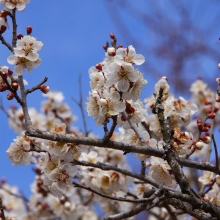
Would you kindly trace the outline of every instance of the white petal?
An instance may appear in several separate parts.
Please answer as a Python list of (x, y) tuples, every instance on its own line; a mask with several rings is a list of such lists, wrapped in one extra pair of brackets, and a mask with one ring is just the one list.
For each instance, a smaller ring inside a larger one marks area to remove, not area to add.
[(118, 87), (119, 91), (124, 92), (128, 91), (129, 87), (129, 83), (128, 80), (125, 79), (121, 79), (118, 83)]
[(136, 65), (140, 65), (144, 63), (145, 61), (145, 57), (143, 55), (139, 54), (138, 54), (134, 57), (133, 61)]

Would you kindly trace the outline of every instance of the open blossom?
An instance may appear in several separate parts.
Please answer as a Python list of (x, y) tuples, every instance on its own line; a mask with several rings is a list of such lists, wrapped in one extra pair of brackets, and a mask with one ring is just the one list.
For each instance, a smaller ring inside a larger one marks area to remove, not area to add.
[(0, 0), (0, 5), (4, 5), (6, 8), (11, 10), (15, 8), (19, 11), (24, 10), (26, 6), (26, 4), (30, 2), (30, 0)]
[(32, 153), (30, 151), (30, 146), (29, 139), (25, 137), (18, 136), (10, 146), (7, 150), (6, 152), (8, 153), (8, 157), (12, 162), (13, 165), (17, 165), (22, 164), (27, 165), (31, 163), (29, 162), (36, 162), (36, 159), (30, 155), (32, 155)]
[(198, 181), (205, 185), (211, 182), (213, 178), (213, 173), (209, 171), (203, 171), (202, 176), (200, 176), (198, 180), (200, 180)]
[(153, 157), (151, 157), (151, 163), (149, 171), (150, 176), (154, 179), (157, 183), (162, 184), (168, 185), (172, 183), (173, 177), (173, 175), (171, 173), (171, 169), (167, 162), (164, 160), (159, 158)]
[(116, 56), (114, 56), (114, 61), (119, 65), (124, 65), (122, 64), (127, 63), (139, 65), (143, 64), (145, 61), (145, 60), (144, 56), (140, 54), (136, 54), (135, 48), (131, 45), (127, 47), (129, 48), (118, 48), (116, 51)]
[(24, 73), (25, 68), (30, 72), (36, 67), (40, 65), (41, 61), (41, 59), (37, 59), (36, 61), (31, 61), (27, 59), (24, 57), (19, 57), (14, 55), (10, 55), (7, 59), (8, 63), (12, 65), (16, 65), (14, 69), (14, 73), (18, 75), (19, 76), (23, 75)]
[(130, 82), (136, 82), (141, 76), (139, 72), (134, 69), (134, 67), (126, 63), (121, 66), (116, 63), (112, 63), (109, 67), (110, 73), (107, 77), (107, 85), (111, 85), (117, 83), (117, 87), (119, 91), (124, 92), (128, 91), (130, 84)]
[(39, 54), (38, 56), (37, 51), (41, 50), (43, 43), (41, 41), (37, 41), (36, 38), (32, 37), (28, 35), (26, 36), (17, 41), (16, 48), (14, 48), (14, 55), (19, 57), (23, 57), (30, 61), (35, 61), (39, 59)]

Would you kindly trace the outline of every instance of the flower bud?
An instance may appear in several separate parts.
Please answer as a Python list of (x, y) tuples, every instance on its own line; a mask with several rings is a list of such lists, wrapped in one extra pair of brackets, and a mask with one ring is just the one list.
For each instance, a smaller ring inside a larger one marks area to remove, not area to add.
[(216, 78), (216, 82), (220, 85), (220, 78)]
[(212, 111), (212, 109), (211, 108), (207, 108), (205, 109), (206, 113), (211, 113)]
[(44, 85), (39, 87), (41, 91), (45, 94), (47, 94), (48, 93), (50, 89), (48, 85)]
[(196, 126), (198, 126), (198, 130), (202, 132), (203, 131), (203, 127), (202, 123), (200, 123)]
[(22, 34), (18, 34), (17, 37), (17, 39), (19, 39), (23, 38), (23, 35)]
[(218, 107), (214, 107), (214, 110), (213, 110), (215, 114), (219, 109)]
[(216, 102), (220, 102), (220, 96), (216, 96), (215, 100)]
[(211, 119), (214, 119), (215, 117), (215, 113), (213, 112), (210, 113), (206, 116)]
[(200, 141), (201, 139), (204, 143), (209, 144), (211, 140), (209, 136), (201, 136), (200, 139)]
[(3, 84), (4, 85), (0, 85), (0, 92), (3, 92), (7, 90), (8, 89), (7, 85)]
[(118, 48), (122, 48), (123, 47), (122, 44), (120, 44), (116, 47)]
[(203, 147), (203, 143), (201, 141), (197, 141), (199, 142), (196, 142), (195, 146), (197, 150), (201, 150)]
[(10, 75), (10, 77), (13, 73), (14, 72), (9, 69), (8, 70), (8, 75)]
[(113, 47), (111, 47), (107, 49), (107, 52), (109, 56), (115, 56), (116, 54), (115, 48)]
[(96, 66), (96, 70), (97, 69), (101, 71), (102, 69), (102, 64), (98, 63), (100, 64), (96, 64), (95, 68)]
[(5, 25), (1, 25), (0, 32), (0, 34), (4, 33), (6, 31), (7, 27)]
[(218, 67), (220, 70), (220, 64), (219, 62)]
[(203, 103), (206, 105), (210, 105), (211, 103), (211, 102), (207, 100)]
[(208, 132), (209, 131), (209, 127), (204, 126), (202, 129), (202, 132)]
[(5, 79), (7, 78), (7, 73), (6, 72), (2, 72), (1, 76)]
[(4, 10), (3, 9), (0, 13), (1, 17), (6, 17), (8, 15), (8, 11)]
[(9, 93), (7, 96), (8, 101), (9, 100), (12, 100), (14, 97), (14, 93)]
[(28, 35), (30, 35), (32, 32), (32, 28), (33, 27), (29, 26), (26, 28), (27, 34)]
[(108, 47), (107, 46), (107, 45), (103, 45), (103, 48), (106, 52)]
[(100, 105), (103, 106), (107, 105), (107, 100), (102, 98), (100, 100)]
[(11, 86), (16, 92), (18, 88), (18, 83), (17, 82), (13, 82), (12, 81)]
[(114, 40), (115, 39), (115, 35), (112, 33), (110, 33), (110, 38)]
[(199, 119), (197, 119), (197, 124), (201, 124), (200, 123), (202, 124), (202, 121)]

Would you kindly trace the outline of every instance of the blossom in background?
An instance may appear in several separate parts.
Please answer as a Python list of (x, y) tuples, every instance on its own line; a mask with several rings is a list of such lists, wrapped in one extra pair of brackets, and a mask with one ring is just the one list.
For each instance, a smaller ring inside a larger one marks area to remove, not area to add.
[(30, 164), (30, 162), (32, 162), (36, 163), (36, 159), (30, 155), (32, 155), (32, 152), (30, 152), (30, 140), (26, 137), (18, 136), (10, 146), (7, 150), (9, 160), (11, 160), (13, 165), (17, 165), (21, 164), (26, 165)]
[(31, 1), (29, 0), (0, 0), (0, 5), (4, 5), (6, 8), (7, 9), (11, 10), (15, 8), (19, 11), (24, 10), (26, 6), (26, 4), (27, 4)]

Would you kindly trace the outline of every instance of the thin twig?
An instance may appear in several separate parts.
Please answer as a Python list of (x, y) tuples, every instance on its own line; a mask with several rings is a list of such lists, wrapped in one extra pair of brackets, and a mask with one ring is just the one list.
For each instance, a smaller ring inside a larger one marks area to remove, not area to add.
[(41, 82), (35, 86), (30, 89), (28, 89), (25, 91), (26, 95), (35, 91), (36, 90), (40, 89), (40, 86), (44, 84), (46, 81), (47, 83), (48, 78), (46, 77), (41, 81), (43, 82)]
[(13, 54), (13, 47), (7, 42), (6, 41), (2, 35), (0, 33), (0, 40), (4, 46), (5, 45)]
[(129, 199), (121, 197), (117, 197), (101, 193), (96, 190), (92, 189), (91, 187), (87, 187), (73, 181), (73, 185), (76, 187), (79, 187), (87, 190), (91, 192), (104, 198), (106, 198), (112, 200), (124, 202), (137, 203), (144, 203), (148, 202), (146, 203), (153, 201), (155, 198), (155, 196), (149, 198), (139, 199)]
[(82, 81), (81, 79), (82, 77), (80, 72), (78, 81), (79, 83), (79, 92), (80, 98), (78, 102), (73, 96), (72, 99), (76, 104), (77, 104), (80, 109), (81, 114), (82, 116), (84, 129), (84, 133), (86, 137), (88, 136), (90, 132), (88, 131), (87, 126), (86, 119), (83, 106), (84, 106), (83, 103), (84, 105), (83, 101), (82, 86)]
[(215, 139), (214, 134), (211, 135), (213, 141), (215, 153), (216, 163), (216, 169), (219, 170), (219, 161), (218, 152), (217, 145)]

